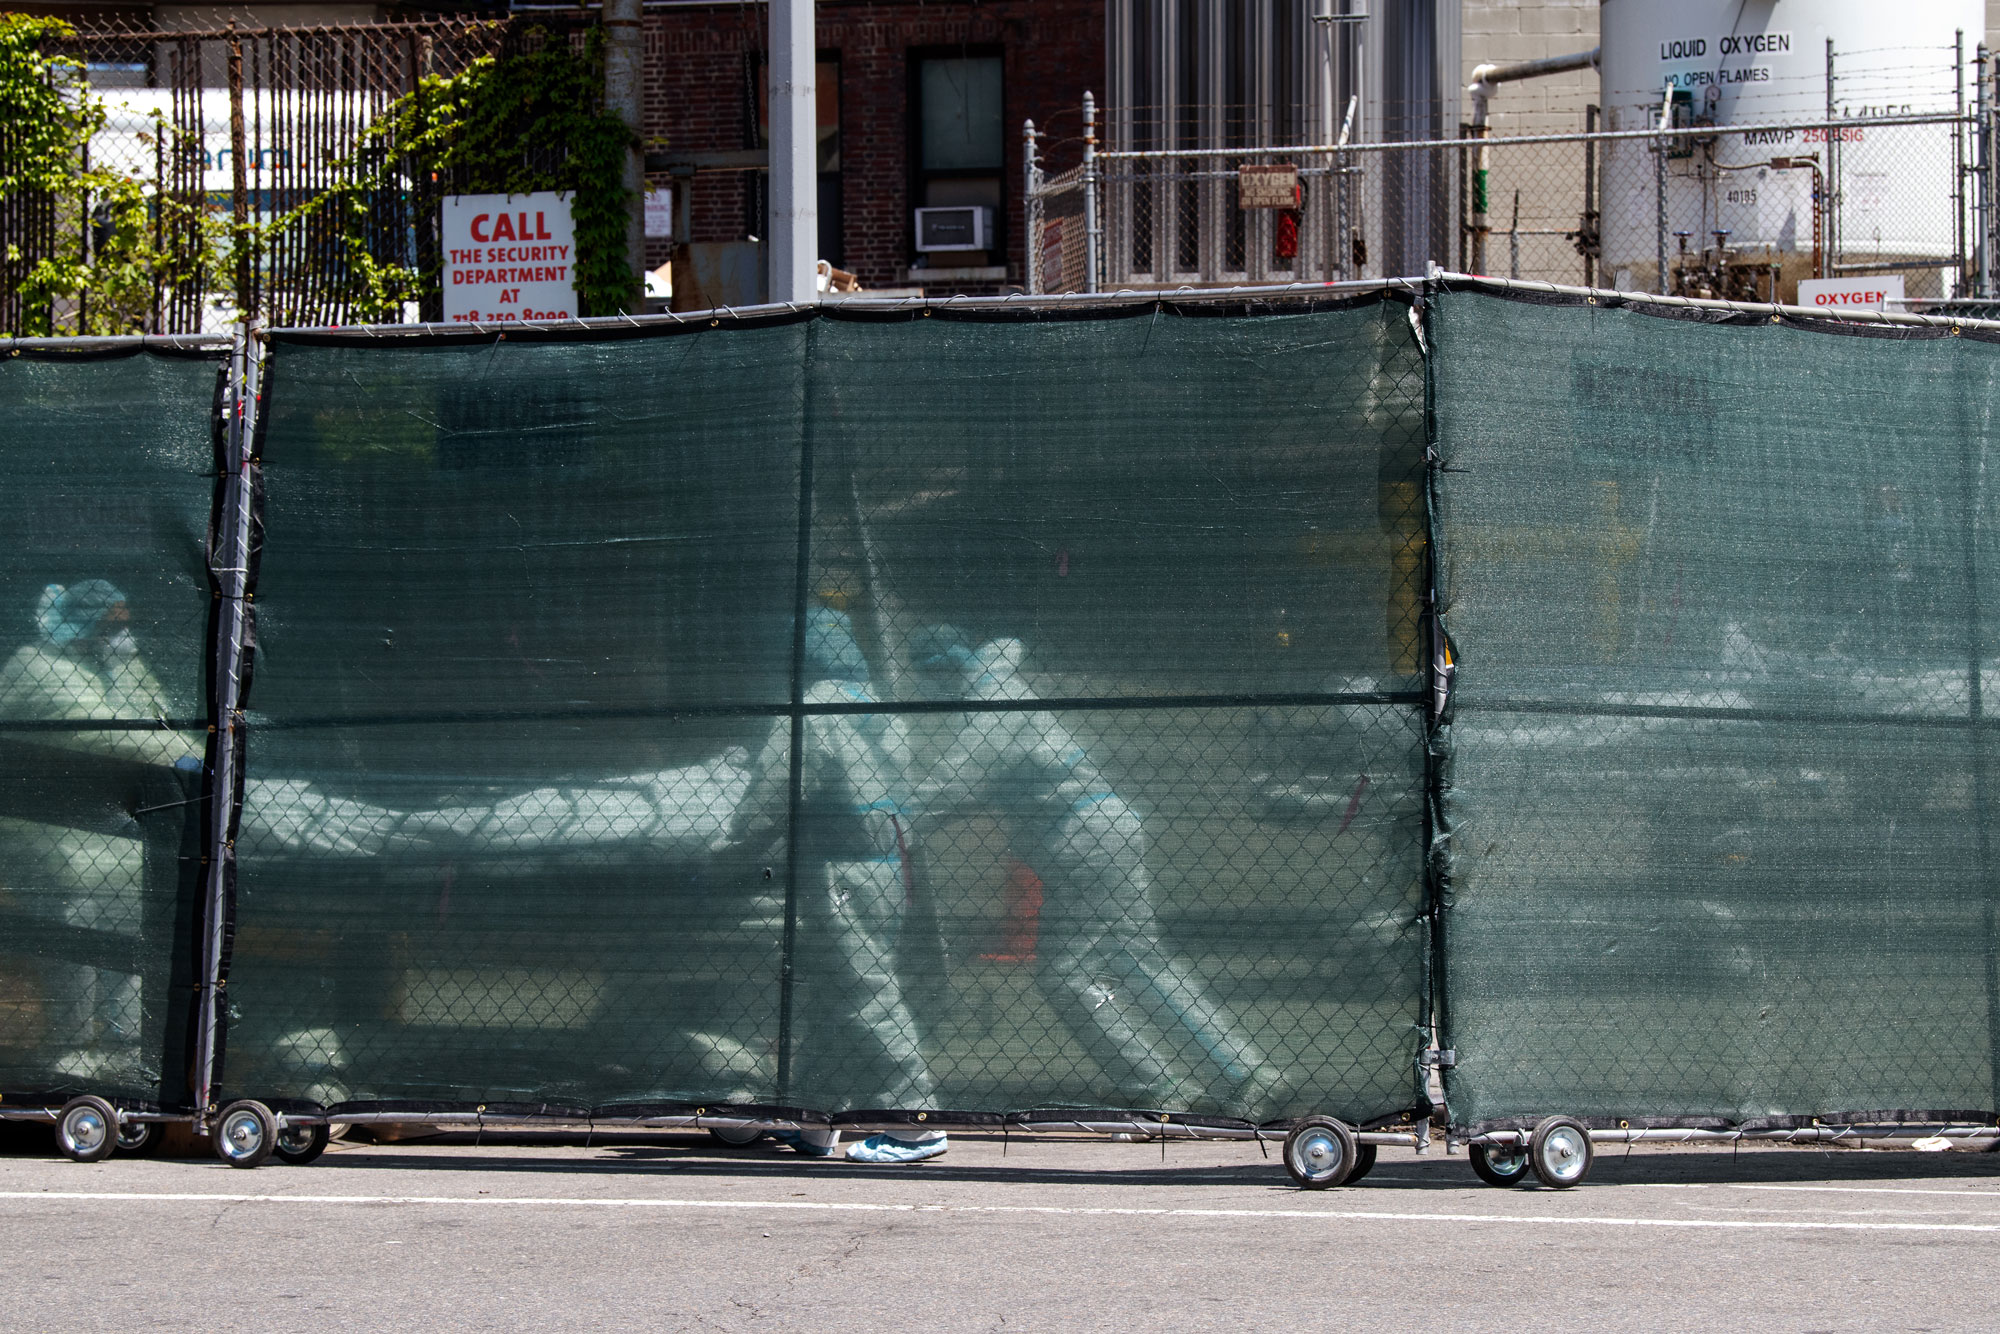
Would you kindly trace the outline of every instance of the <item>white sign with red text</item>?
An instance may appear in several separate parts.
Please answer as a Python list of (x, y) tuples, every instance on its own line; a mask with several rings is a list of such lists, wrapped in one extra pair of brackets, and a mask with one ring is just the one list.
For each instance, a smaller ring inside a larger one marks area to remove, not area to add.
[(447, 196), (442, 205), (443, 291), (446, 320), (484, 324), (571, 319), (576, 316), (574, 230), (568, 193), (541, 192), (521, 195)]
[(1901, 275), (1848, 279), (1802, 280), (1799, 285), (1798, 305), (1819, 310), (1835, 311), (1848, 310), (1885, 310), (1893, 303), (1899, 309), (1904, 299), (1904, 281)]

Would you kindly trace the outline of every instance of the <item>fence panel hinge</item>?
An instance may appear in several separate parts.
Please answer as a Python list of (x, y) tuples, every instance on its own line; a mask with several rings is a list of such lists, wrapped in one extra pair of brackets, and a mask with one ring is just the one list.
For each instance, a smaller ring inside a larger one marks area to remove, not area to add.
[(1419, 1062), (1421, 1066), (1442, 1069), (1452, 1069), (1457, 1065), (1455, 1049), (1442, 1049), (1430, 1048), (1420, 1054)]

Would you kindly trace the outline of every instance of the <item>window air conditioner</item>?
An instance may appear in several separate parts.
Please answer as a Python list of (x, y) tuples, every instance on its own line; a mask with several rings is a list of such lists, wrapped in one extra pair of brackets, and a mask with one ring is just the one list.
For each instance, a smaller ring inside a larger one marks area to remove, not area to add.
[(991, 247), (992, 226), (992, 209), (986, 206), (923, 207), (915, 210), (917, 250), (922, 253), (987, 250)]

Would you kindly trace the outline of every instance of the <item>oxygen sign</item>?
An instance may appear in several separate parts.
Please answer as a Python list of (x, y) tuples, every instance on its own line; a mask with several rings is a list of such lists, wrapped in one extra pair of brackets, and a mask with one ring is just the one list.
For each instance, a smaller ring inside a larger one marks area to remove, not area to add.
[(564, 320), (576, 316), (574, 234), (569, 194), (546, 192), (521, 195), (446, 196), (442, 205), (443, 303), (446, 320), (482, 324)]

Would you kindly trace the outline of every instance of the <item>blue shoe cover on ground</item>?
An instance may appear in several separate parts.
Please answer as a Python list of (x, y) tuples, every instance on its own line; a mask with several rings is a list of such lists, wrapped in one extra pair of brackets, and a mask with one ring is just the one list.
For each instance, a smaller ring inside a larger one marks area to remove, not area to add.
[(848, 1147), (846, 1157), (851, 1161), (874, 1164), (898, 1164), (916, 1162), (939, 1156), (947, 1152), (948, 1142), (946, 1135), (938, 1134), (916, 1141), (900, 1139), (885, 1133), (873, 1135)]

